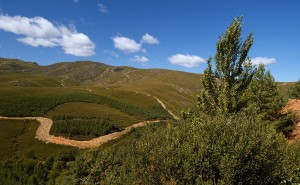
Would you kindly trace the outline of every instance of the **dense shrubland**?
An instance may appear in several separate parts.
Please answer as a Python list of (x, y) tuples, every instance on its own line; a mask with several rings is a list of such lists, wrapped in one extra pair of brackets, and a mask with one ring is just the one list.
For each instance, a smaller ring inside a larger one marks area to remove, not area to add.
[(10, 184), (18, 182), (24, 184), (36, 182), (32, 184), (43, 184), (47, 182), (51, 184), (275, 184), (295, 182), (299, 179), (298, 167), (300, 163), (299, 151), (300, 147), (299, 143), (287, 145), (284, 137), (280, 134), (270, 125), (243, 114), (238, 114), (231, 117), (201, 115), (198, 120), (193, 122), (169, 123), (152, 125), (134, 130), (127, 138), (125, 142), (118, 141), (111, 146), (92, 151), (85, 151), (70, 157), (61, 157), (42, 159), (30, 157), (20, 159), (8, 160), (1, 162), (0, 175), (0, 183)]
[(53, 122), (53, 126), (51, 127), (50, 134), (58, 136), (66, 136), (73, 139), (80, 140), (84, 140), (108, 134), (117, 131), (122, 130), (126, 127), (144, 120), (143, 118), (138, 118), (134, 116), (130, 116), (118, 110), (113, 108), (106, 105), (91, 103), (75, 102), (71, 102), (59, 106), (54, 109), (47, 114), (48, 117), (52, 118)]
[(48, 112), (57, 106), (64, 103), (71, 102), (83, 102), (92, 103), (105, 104), (113, 108), (115, 108), (129, 115), (139, 116), (143, 118), (148, 120), (153, 119), (167, 119), (171, 117), (168, 112), (161, 107), (148, 108), (148, 109), (125, 103), (119, 100), (104, 96), (94, 94), (82, 93), (71, 93), (69, 94), (60, 94), (53, 96), (2, 96), (0, 100), (0, 115), (5, 116), (44, 116)]
[(72, 119), (68, 120), (64, 119), (66, 120), (54, 120), (54, 123), (51, 128), (50, 133), (56, 135), (63, 136), (76, 139), (79, 140), (89, 139), (107, 134), (121, 130), (118, 126), (107, 119)]
[[(213, 117), (202, 115), (198, 120), (191, 123), (183, 122), (177, 125), (164, 127), (152, 127), (144, 128), (142, 133), (133, 133), (136, 135), (140, 135), (140, 139), (134, 139), (119, 148), (115, 148), (97, 152), (93, 154), (89, 153), (79, 156), (70, 165), (61, 181), (82, 184), (93, 184), (97, 183), (104, 184), (116, 184), (124, 182), (127, 184), (165, 184), (169, 183), (176, 184), (237, 184), (241, 182), (244, 184), (278, 184), (289, 176), (285, 164), (291, 164), (287, 159), (285, 140), (283, 136), (279, 134), (270, 126), (252, 118), (241, 115), (237, 115), (230, 117), (219, 116)], [(78, 171), (79, 166), (83, 170)]]

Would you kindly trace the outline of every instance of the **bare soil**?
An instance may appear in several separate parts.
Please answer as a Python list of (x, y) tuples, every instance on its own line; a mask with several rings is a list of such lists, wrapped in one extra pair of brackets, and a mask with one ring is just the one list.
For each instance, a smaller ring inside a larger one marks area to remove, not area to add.
[(289, 99), (289, 100), (286, 105), (282, 110), (282, 113), (286, 113), (290, 112), (294, 114), (295, 114), (296, 120), (298, 120), (299, 121), (295, 126), (292, 133), (290, 134), (289, 138), (289, 142), (292, 142), (300, 139), (300, 108), (300, 100), (294, 99)]

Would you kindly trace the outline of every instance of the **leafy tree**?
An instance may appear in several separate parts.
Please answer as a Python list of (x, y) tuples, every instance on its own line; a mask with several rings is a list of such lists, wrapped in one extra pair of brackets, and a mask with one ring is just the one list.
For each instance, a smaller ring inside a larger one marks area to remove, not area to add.
[(260, 64), (257, 69), (254, 75), (251, 83), (245, 94), (245, 98), (248, 103), (245, 111), (254, 115), (258, 115), (261, 118), (267, 120), (274, 121), (274, 119), (278, 118), (280, 109), (284, 106), (283, 97), (279, 94), (278, 87), (273, 77), (270, 72), (271, 71), (266, 71), (264, 65)]
[(261, 120), (266, 120), (270, 123), (276, 126), (276, 129), (281, 132), (287, 136), (292, 129), (294, 124), (293, 123), (291, 115), (280, 114), (280, 109), (284, 106), (284, 102), (283, 97), (279, 94), (278, 87), (273, 77), (270, 72), (271, 71), (266, 71), (264, 65), (260, 64), (257, 68), (254, 75), (251, 83), (244, 96), (245, 102), (247, 102), (247, 106), (242, 110), (250, 115), (254, 116)]
[(241, 38), (242, 30), (242, 16), (241, 17), (235, 18), (224, 34), (219, 39), (217, 46), (217, 52), (215, 56), (215, 69), (213, 72), (211, 63), (212, 57), (207, 60), (208, 66), (204, 73), (205, 76), (202, 82), (204, 88), (198, 98), (198, 104), (201, 110), (211, 114), (221, 113), (231, 113), (238, 112), (245, 104), (241, 98), (251, 82), (254, 71), (253, 67), (249, 61), (248, 53), (253, 43), (253, 35), (251, 32), (243, 43)]
[(291, 87), (288, 92), (289, 96), (289, 98), (298, 99), (300, 99), (300, 79), (299, 79), (294, 86)]

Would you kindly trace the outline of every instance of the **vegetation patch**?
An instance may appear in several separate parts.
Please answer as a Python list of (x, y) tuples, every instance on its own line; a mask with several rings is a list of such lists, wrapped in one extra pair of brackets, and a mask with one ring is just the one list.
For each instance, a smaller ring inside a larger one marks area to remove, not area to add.
[(0, 161), (7, 158), (18, 157), (25, 157), (33, 154), (37, 157), (55, 156), (59, 154), (59, 152), (71, 150), (71, 147), (67, 147), (60, 145), (50, 144), (46, 144), (43, 142), (36, 139), (35, 138), (36, 131), (39, 126), (38, 122), (34, 120), (8, 120), (0, 119), (0, 149), (1, 147), (0, 154)]
[(0, 103), (0, 115), (5, 116), (42, 116), (47, 114), (51, 110), (61, 104), (69, 102), (84, 102), (91, 103), (104, 104), (121, 111), (129, 115), (136, 116), (147, 120), (156, 119), (167, 119), (171, 118), (167, 111), (162, 108), (164, 107), (155, 107), (151, 109), (148, 109), (129, 104), (116, 99), (105, 96), (93, 94), (85, 93), (69, 93), (67, 94), (60, 94), (53, 96), (2, 96)]
[(115, 132), (120, 130), (118, 126), (116, 124), (112, 123), (107, 119), (100, 120), (98, 119), (73, 119), (71, 120), (55, 120), (51, 128), (51, 129), (50, 133), (53, 134), (57, 136), (62, 136), (77, 140), (88, 140), (97, 137), (105, 135), (110, 133)]
[(98, 119), (102, 120), (105, 119), (115, 123), (121, 128), (124, 128), (142, 120), (135, 117), (129, 115), (119, 110), (106, 105), (92, 103), (78, 102), (69, 102), (71, 103), (67, 103), (60, 105), (48, 113), (47, 116), (53, 119), (54, 120), (60, 120), (81, 119)]

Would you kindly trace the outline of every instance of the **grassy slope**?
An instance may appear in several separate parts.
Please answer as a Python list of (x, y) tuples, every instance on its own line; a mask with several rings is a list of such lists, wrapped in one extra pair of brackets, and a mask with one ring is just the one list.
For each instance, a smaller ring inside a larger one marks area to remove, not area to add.
[(0, 139), (0, 160), (6, 158), (19, 156), (20, 157), (25, 157), (29, 152), (33, 151), (37, 157), (44, 157), (55, 156), (59, 154), (60, 152), (65, 151), (71, 150), (73, 148), (59, 145), (51, 144), (46, 144), (43, 142), (35, 139), (35, 133), (39, 125), (36, 121), (26, 120), (27, 121), (19, 120), (0, 120), (0, 132), (1, 130)]
[[(179, 115), (181, 110), (194, 105), (197, 95), (201, 89), (201, 81), (202, 75), (176, 71), (157, 69), (139, 69), (120, 66), (121, 67), (110, 66), (105, 64), (88, 61), (66, 62), (59, 63), (48, 66), (38, 66), (36, 63), (24, 62), (17, 60), (1, 59), (0, 66), (0, 90), (12, 94), (16, 92), (21, 93), (36, 93), (37, 89), (30, 89), (36, 87), (51, 87), (43, 91), (51, 91), (47, 94), (64, 91), (80, 91), (85, 92), (86, 88), (94, 90), (99, 94), (108, 89), (112, 89), (143, 92), (154, 95), (162, 100), (166, 104), (168, 108), (172, 110)], [(287, 90), (293, 83), (278, 83), (281, 94), (286, 94)], [(21, 71), (18, 66), (13, 70), (12, 66), (16, 64), (23, 67)], [(61, 88), (61, 79), (64, 79), (65, 89)], [(30, 88), (21, 88), (22, 85), (32, 87)], [(17, 80), (21, 80), (25, 83), (16, 83)], [(8, 68), (11, 70), (2, 70)], [(9, 65), (11, 63), (15, 64)]]
[[(114, 124), (118, 126), (118, 128), (123, 129), (126, 127), (131, 125), (140, 121), (142, 121), (141, 119), (133, 116), (131, 116), (117, 109), (104, 105), (91, 103), (77, 102), (70, 102), (72, 103), (67, 103), (59, 106), (57, 107), (53, 110), (49, 112), (47, 116), (49, 117), (56, 118), (63, 116), (70, 120), (71, 119), (77, 119), (91, 120), (95, 119), (102, 120), (107, 119), (109, 122)], [(55, 120), (53, 124), (56, 124)]]
[(288, 98), (288, 96), (287, 96), (289, 88), (290, 88), (296, 83), (294, 82), (280, 82), (276, 83), (278, 84), (280, 94), (281, 94), (286, 98)]
[[(82, 91), (86, 88), (102, 91), (104, 89), (121, 89), (149, 93), (161, 98), (172, 110), (181, 109), (190, 106), (195, 99), (196, 93), (198, 93), (200, 89), (200, 81), (201, 75), (182, 72), (158, 69), (138, 69), (127, 67), (119, 67), (109, 66), (104, 64), (86, 61), (77, 62), (59, 63), (48, 66), (40, 66), (33, 69), (28, 67), (26, 70), (19, 70), (9, 71), (0, 69), (0, 87), (8, 88), (13, 88), (12, 93), (16, 90), (19, 91), (21, 86), (30, 87), (49, 87), (53, 88), (57, 87), (61, 87), (61, 80), (68, 77), (64, 82), (64, 85), (71, 90), (76, 88)], [(14, 60), (7, 60), (6, 65), (10, 62), (14, 62)], [(22, 83), (17, 83), (19, 79)], [(6, 89), (4, 90), (9, 92), (11, 91)], [(60, 89), (54, 89), (60, 91)]]

